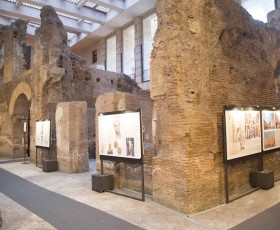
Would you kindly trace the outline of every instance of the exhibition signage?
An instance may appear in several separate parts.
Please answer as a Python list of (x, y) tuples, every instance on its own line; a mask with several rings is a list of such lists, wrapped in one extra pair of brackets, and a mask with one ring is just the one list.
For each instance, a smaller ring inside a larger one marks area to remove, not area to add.
[(272, 110), (266, 109), (268, 110), (262, 110), (262, 123), (263, 131), (262, 129), (263, 135), (263, 151), (271, 150), (273, 149), (280, 148), (280, 111), (275, 110), (271, 109)]
[[(136, 164), (139, 164), (141, 167), (141, 184), (142, 198), (140, 199), (134, 197), (130, 197), (139, 200), (145, 201), (144, 176), (143, 146), (142, 132), (141, 111), (139, 108), (138, 110), (128, 111), (117, 111), (113, 112), (99, 113), (98, 118), (98, 126), (99, 148), (99, 153), (101, 161), (101, 175), (103, 175), (103, 160), (108, 160), (118, 162), (118, 161)], [(128, 196), (123, 194), (111, 191), (113, 193), (124, 196)]]
[(224, 156), (225, 164), (225, 180), (226, 202), (230, 202), (229, 195), (229, 190), (228, 169), (229, 161), (239, 158), (255, 154), (258, 154), (259, 162), (258, 169), (259, 173), (263, 171), (263, 154), (268, 153), (280, 148), (280, 110), (273, 107), (246, 107), (224, 106), (224, 148), (225, 158)]
[(139, 110), (137, 111), (123, 111), (108, 113), (100, 113), (98, 117), (99, 139), (99, 154), (102, 158), (102, 156), (133, 159), (138, 159), (138, 160), (142, 158), (142, 138), (141, 119), (141, 115)]
[(35, 144), (37, 147), (41, 147), (50, 148), (50, 134), (51, 124), (50, 120), (37, 120), (36, 123), (36, 129)]
[(237, 108), (235, 107), (229, 110), (225, 109), (226, 143), (226, 159), (230, 160), (250, 155), (260, 153), (262, 144), (261, 140), (261, 122), (260, 111), (256, 110), (253, 108)]

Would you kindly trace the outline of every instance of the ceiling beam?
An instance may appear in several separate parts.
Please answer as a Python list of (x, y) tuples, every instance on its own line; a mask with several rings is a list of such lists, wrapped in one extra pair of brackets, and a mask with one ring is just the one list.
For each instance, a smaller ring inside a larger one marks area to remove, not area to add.
[[(40, 25), (41, 21), (40, 14), (41, 11), (37, 9), (29, 8), (31, 7), (21, 6), (20, 8), (16, 8), (15, 5), (5, 1), (0, 1), (0, 14), (5, 15), (8, 17), (13, 17), (28, 20), (32, 22), (39, 23)], [(93, 31), (94, 27), (95, 26), (85, 23), (79, 24), (78, 21), (59, 16), (59, 17), (63, 24), (66, 30), (73, 31), (80, 33), (84, 33), (88, 34)]]
[(13, 22), (16, 20), (12, 18), (8, 18), (6, 17), (0, 16), (0, 25), (9, 25)]
[(56, 11), (70, 15), (79, 18), (101, 24), (104, 24), (106, 19), (105, 15), (103, 13), (96, 11), (94, 11), (88, 8), (83, 8), (79, 9), (76, 5), (67, 1), (63, 1), (57, 0), (56, 1), (52, 0), (24, 0), (24, 2), (38, 6), (42, 7), (45, 5), (51, 5)]
[[(12, 22), (13, 22), (17, 19), (12, 18), (8, 18), (1, 16), (0, 17), (0, 25), (5, 25), (10, 26)], [(27, 23), (27, 29), (26, 33), (33, 36), (35, 35), (35, 32), (36, 28), (32, 26), (29, 26)]]
[(70, 47), (74, 45), (81, 40), (87, 36), (86, 34), (82, 33), (80, 34), (79, 34), (71, 39), (72, 40), (68, 40), (68, 44)]
[(17, 8), (19, 8), (23, 0), (17, 0), (15, 3)]

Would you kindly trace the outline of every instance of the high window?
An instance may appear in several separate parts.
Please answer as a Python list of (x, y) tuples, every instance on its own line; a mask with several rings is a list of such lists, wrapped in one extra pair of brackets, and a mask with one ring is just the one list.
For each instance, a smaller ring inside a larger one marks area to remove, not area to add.
[(143, 19), (143, 72), (143, 82), (145, 81), (149, 81), (150, 79), (150, 57), (152, 49), (154, 37), (155, 33), (157, 29), (157, 17), (155, 13)]
[(111, 71), (116, 72), (116, 36), (114, 36), (107, 39), (106, 46), (106, 58), (107, 56), (106, 65), (106, 69), (107, 71)]
[(92, 51), (92, 64), (95, 64), (97, 61), (97, 50), (93, 50), (95, 51)]
[(123, 73), (124, 73), (128, 75), (132, 78), (134, 79), (135, 69), (135, 60), (134, 56), (135, 56), (134, 52), (135, 44), (135, 32), (134, 25), (133, 25), (123, 31)]

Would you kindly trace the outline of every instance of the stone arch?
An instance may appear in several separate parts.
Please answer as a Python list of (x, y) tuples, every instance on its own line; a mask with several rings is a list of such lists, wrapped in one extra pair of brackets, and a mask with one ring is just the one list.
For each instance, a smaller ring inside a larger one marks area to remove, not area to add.
[(14, 90), (10, 100), (9, 109), (9, 115), (11, 118), (14, 114), (15, 110), (15, 106), (17, 101), (20, 97), (21, 95), (25, 95), (28, 101), (30, 102), (32, 96), (32, 92), (30, 86), (25, 82), (21, 82), (21, 83), (17, 85), (17, 86)]
[(27, 83), (23, 82), (18, 84), (14, 90), (11, 97), (9, 107), (9, 116), (11, 120), (12, 124), (12, 128), (11, 132), (12, 136), (12, 152), (13, 158), (22, 158), (26, 156), (25, 154), (29, 155), (29, 149), (30, 143), (29, 145), (30, 135), (28, 130), (29, 124), (29, 113), (31, 101), (32, 94), (30, 86)]

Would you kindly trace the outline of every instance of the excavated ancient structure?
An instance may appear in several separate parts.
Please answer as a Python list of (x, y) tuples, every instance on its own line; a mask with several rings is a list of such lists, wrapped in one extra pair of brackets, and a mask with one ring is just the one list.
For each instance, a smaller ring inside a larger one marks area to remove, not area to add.
[[(108, 92), (119, 91), (133, 93), (139, 92), (138, 85), (126, 75), (114, 73), (93, 69), (86, 67), (85, 60), (78, 56), (72, 53), (67, 45), (67, 35), (62, 24), (55, 11), (51, 6), (44, 6), (41, 11), (41, 27), (37, 29), (35, 34), (34, 55), (33, 62), (30, 68), (26, 63), (29, 63), (30, 53), (26, 52), (27, 49), (25, 44), (26, 22), (22, 20), (18, 20), (10, 26), (2, 28), (0, 37), (1, 63), (0, 106), (0, 156), (17, 158), (23, 156), (22, 139), (23, 122), (27, 119), (30, 110), (30, 128), (31, 132), (30, 139), (30, 153), (31, 161), (35, 162), (35, 120), (48, 119), (55, 121), (55, 114), (57, 103), (61, 102), (78, 101), (86, 101), (89, 115), (89, 122), (94, 124), (95, 109), (95, 102), (98, 96)], [(94, 156), (95, 148), (95, 133), (94, 126), (89, 126), (89, 153)], [(50, 152), (52, 158), (56, 159), (56, 131), (55, 122), (52, 123), (52, 146)], [(42, 156), (43, 159), (48, 156)]]
[[(156, 33), (151, 64), (151, 95), (154, 102), (156, 117), (156, 132), (155, 136), (157, 155), (153, 162), (153, 198), (163, 204), (185, 213), (197, 212), (225, 202), (225, 178), (223, 158), (223, 106), (229, 104), (244, 106), (249, 105), (264, 105), (277, 106), (276, 79), (280, 57), (280, 32), (263, 23), (254, 21), (248, 13), (233, 0), (190, 0), (186, 1), (158, 0), (156, 6), (158, 18), (158, 29)], [(232, 163), (229, 170), (229, 191), (232, 198), (250, 187), (249, 177), (250, 171), (258, 169), (258, 155), (251, 158)], [(277, 178), (280, 174), (280, 160), (276, 153), (264, 155), (264, 169), (273, 170)]]
[[(151, 58), (151, 93), (154, 109), (149, 115), (152, 119), (145, 118), (147, 123), (153, 123), (153, 137), (145, 144), (152, 146), (146, 159), (149, 177), (148, 189), (155, 201), (184, 213), (189, 214), (210, 208), (225, 202), (225, 182), (223, 136), (223, 106), (228, 104), (241, 105), (260, 105), (277, 106), (280, 58), (280, 32), (273, 26), (254, 21), (246, 11), (233, 0), (158, 0), (156, 6), (158, 25)], [(0, 45), (1, 54), (0, 59), (1, 76), (0, 95), (0, 154), (20, 152), (19, 126), (26, 117), (30, 108), (31, 121), (44, 118), (54, 119), (56, 106), (59, 102), (86, 101), (91, 112), (95, 114), (95, 102), (97, 111), (113, 111), (119, 108), (116, 98), (128, 102), (130, 107), (137, 105), (137, 100), (132, 96), (108, 93), (116, 90), (135, 93), (139, 91), (134, 82), (128, 80), (125, 76), (86, 68), (83, 60), (72, 54), (66, 44), (66, 36), (61, 23), (51, 7), (43, 7), (42, 12), (42, 27), (36, 31), (35, 42), (35, 59), (29, 70), (22, 70), (27, 68), (24, 41), (24, 22), (20, 21), (2, 30)], [(229, 169), (229, 191), (232, 198), (250, 189), (249, 171), (258, 169), (258, 156), (247, 158), (231, 163)], [(280, 161), (277, 153), (264, 154), (264, 168), (274, 171), (276, 179), (280, 176)], [(118, 164), (104, 165), (115, 174), (117, 183), (124, 183), (119, 172), (124, 169)], [(34, 133), (31, 133), (31, 159), (34, 163)], [(13, 40), (14, 49), (2, 49), (5, 42), (9, 44), (9, 40)], [(139, 180), (136, 175), (129, 178), (136, 188)], [(89, 130), (90, 136), (94, 136), (94, 130)], [(31, 123), (31, 130), (34, 130), (35, 122)], [(134, 174), (125, 173), (127, 177)], [(55, 139), (55, 130), (52, 135)]]

